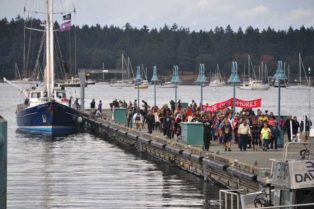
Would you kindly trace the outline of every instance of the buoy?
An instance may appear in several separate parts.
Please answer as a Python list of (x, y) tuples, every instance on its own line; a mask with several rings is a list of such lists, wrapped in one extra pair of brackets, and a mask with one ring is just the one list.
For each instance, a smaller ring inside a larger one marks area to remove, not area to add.
[(83, 122), (83, 118), (79, 116), (78, 118), (77, 116), (77, 123), (80, 124)]

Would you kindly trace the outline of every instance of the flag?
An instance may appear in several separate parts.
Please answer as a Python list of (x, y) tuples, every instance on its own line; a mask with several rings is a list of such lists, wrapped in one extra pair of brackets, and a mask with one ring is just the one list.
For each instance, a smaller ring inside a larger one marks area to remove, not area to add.
[(71, 28), (71, 21), (67, 21), (67, 22), (62, 23), (59, 30), (61, 32), (69, 31)]
[(64, 15), (63, 16), (63, 21), (70, 20), (71, 20), (71, 13)]

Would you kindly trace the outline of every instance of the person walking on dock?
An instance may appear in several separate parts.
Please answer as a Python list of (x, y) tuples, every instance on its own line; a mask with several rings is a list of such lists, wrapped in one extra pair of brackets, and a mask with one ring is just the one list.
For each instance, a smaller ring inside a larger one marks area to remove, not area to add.
[(100, 99), (98, 106), (98, 109), (101, 113), (102, 111), (102, 101)]
[(172, 134), (171, 132), (172, 130), (172, 120), (169, 109), (167, 112), (166, 110), (166, 114), (163, 120), (163, 134), (169, 138), (171, 138)]
[(271, 138), (270, 147), (272, 150), (274, 146), (275, 150), (277, 150), (277, 146), (278, 140), (280, 137), (280, 131), (279, 126), (275, 120), (272, 124), (271, 129), (270, 127), (271, 131), (271, 135), (272, 136)]
[(146, 118), (146, 122), (148, 127), (148, 133), (149, 133), (151, 134), (154, 127), (155, 120), (155, 116), (153, 115), (152, 110), (149, 110)]
[(299, 131), (300, 124), (299, 123), (296, 116), (294, 116), (292, 122), (292, 128), (293, 132), (292, 130), (294, 136), (297, 137), (297, 134)]
[(239, 125), (238, 129), (238, 133), (240, 136), (239, 141), (239, 145), (240, 151), (246, 151), (248, 140), (249, 136), (250, 138), (251, 132), (251, 131), (246, 119), (243, 119), (243, 122)]
[(130, 128), (132, 128), (132, 119), (134, 114), (134, 110), (131, 102), (130, 101), (127, 111), (127, 126)]
[(259, 144), (260, 144), (259, 140), (260, 142), (260, 135), (262, 126), (261, 126), (256, 117), (254, 117), (252, 123), (251, 128), (250, 126), (251, 132), (251, 136), (252, 140), (253, 150), (256, 151)]
[(204, 148), (207, 152), (209, 150), (210, 142), (212, 139), (212, 129), (213, 123), (211, 117), (207, 116), (206, 116), (203, 121), (204, 127)]
[(221, 129), (222, 134), (223, 138), (224, 147), (225, 151), (231, 151), (231, 147), (232, 133), (232, 128), (228, 119), (225, 119), (224, 122), (224, 124)]
[(90, 104), (91, 113), (94, 114), (95, 112), (95, 99), (92, 99), (91, 103)]
[(79, 100), (77, 97), (74, 103), (74, 108), (78, 110), (80, 110), (80, 107)]
[(263, 151), (267, 151), (269, 147), (269, 143), (271, 139), (271, 131), (268, 126), (268, 123), (266, 122), (265, 121), (262, 129), (261, 132), (261, 138), (263, 145)]
[(289, 142), (291, 142), (292, 137), (291, 134), (292, 123), (293, 123), (292, 119), (292, 115), (289, 115), (288, 119), (285, 121), (284, 129), (284, 133), (287, 132)]
[(133, 122), (136, 126), (137, 131), (138, 130), (141, 130), (143, 121), (143, 117), (139, 111), (138, 111), (134, 114), (133, 118)]

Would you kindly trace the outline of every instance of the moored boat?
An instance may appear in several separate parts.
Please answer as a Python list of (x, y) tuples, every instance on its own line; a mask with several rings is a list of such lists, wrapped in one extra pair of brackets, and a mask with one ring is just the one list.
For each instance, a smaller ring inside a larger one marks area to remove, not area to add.
[(244, 90), (268, 90), (270, 87), (271, 86), (267, 83), (263, 83), (262, 81), (256, 80), (251, 80), (248, 82), (246, 82), (239, 86), (238, 87), (239, 89)]
[(137, 88), (142, 89), (147, 89), (149, 86), (149, 82), (147, 80), (143, 80), (143, 82), (141, 84), (137, 85), (134, 84), (134, 88), (137, 89)]
[[(21, 131), (31, 133), (42, 134), (50, 136), (61, 136), (73, 133), (77, 131), (77, 124), (81, 122), (82, 119), (78, 110), (71, 107), (71, 103), (67, 97), (65, 90), (59, 87), (55, 87), (54, 62), (54, 44), (53, 15), (53, 0), (47, 0), (47, 19), (45, 23), (45, 28), (43, 31), (46, 35), (46, 63), (44, 80), (43, 84), (34, 86), (30, 89), (24, 90), (19, 89), (23, 92), (26, 98), (23, 104), (17, 105), (16, 117), (18, 128)], [(6, 81), (11, 85), (15, 86), (12, 82)]]
[(176, 86), (176, 84), (169, 82), (163, 82), (165, 83), (161, 83), (161, 84), (157, 86), (160, 88), (175, 88)]

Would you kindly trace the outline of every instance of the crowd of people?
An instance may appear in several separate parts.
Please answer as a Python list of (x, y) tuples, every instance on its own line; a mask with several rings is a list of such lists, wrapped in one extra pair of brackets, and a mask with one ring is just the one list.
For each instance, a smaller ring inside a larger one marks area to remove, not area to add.
[[(126, 103), (128, 102), (115, 99), (110, 105), (111, 112), (118, 108), (127, 108), (127, 126), (130, 128), (135, 128), (139, 130), (146, 129), (149, 134), (155, 131), (161, 132), (167, 138), (180, 140), (181, 136), (181, 122), (201, 122), (204, 126), (204, 149), (208, 150), (211, 143), (218, 143), (222, 144), (225, 151), (231, 151), (231, 142), (238, 144), (239, 151), (245, 151), (248, 149), (256, 150), (260, 149), (264, 151), (271, 149), (277, 149), (279, 139), (286, 133), (290, 142), (299, 131), (303, 131), (303, 124), (299, 123), (296, 116), (292, 117), (291, 114), (286, 120), (281, 116), (278, 121), (273, 113), (267, 110), (263, 111), (259, 109), (255, 112), (251, 109), (244, 109), (234, 114), (231, 108), (227, 108), (214, 112), (206, 112), (193, 100), (187, 108), (183, 108), (180, 99), (176, 104), (172, 99), (169, 103), (170, 105), (165, 104), (161, 107), (148, 105), (146, 101), (142, 100), (141, 102), (137, 101)], [(97, 109), (94, 98), (91, 103), (91, 109), (95, 109), (95, 113), (96, 117), (101, 117), (102, 107), (100, 100)], [(310, 120), (305, 120), (305, 131), (309, 131), (311, 124)]]

